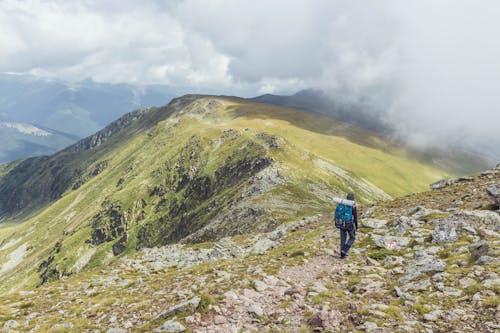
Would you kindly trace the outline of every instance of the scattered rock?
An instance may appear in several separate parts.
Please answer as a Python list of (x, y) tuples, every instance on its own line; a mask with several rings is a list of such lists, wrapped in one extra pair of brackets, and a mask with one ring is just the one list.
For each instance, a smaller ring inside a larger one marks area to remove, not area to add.
[(440, 310), (436, 310), (429, 313), (424, 314), (424, 319), (427, 321), (435, 322), (435, 321), (439, 320), (442, 314), (442, 311)]
[(201, 300), (200, 297), (195, 297), (185, 302), (180, 303), (164, 311), (157, 316), (157, 318), (160, 318), (165, 319), (172, 315), (183, 312), (194, 312), (198, 307)]
[(459, 280), (459, 282), (460, 286), (465, 289), (466, 288), (477, 283), (477, 281), (473, 279), (468, 277), (465, 277)]
[(155, 329), (154, 332), (161, 332), (172, 333), (185, 332), (186, 329), (180, 322), (170, 320), (166, 322), (161, 326)]
[(263, 310), (259, 304), (254, 303), (249, 307), (248, 311), (249, 313), (254, 315), (258, 317), (262, 317), (264, 313)]
[(410, 242), (410, 238), (406, 237), (384, 236), (373, 234), (371, 234), (371, 237), (377, 246), (383, 248), (394, 250), (400, 250), (407, 247)]
[(453, 219), (447, 218), (442, 220), (438, 220), (435, 224), (434, 230), (432, 234), (432, 243), (439, 244), (449, 242), (454, 242), (458, 239), (458, 235), (457, 228), (461, 228), (461, 224), (456, 223)]
[(285, 295), (288, 295), (292, 296), (296, 294), (303, 295), (307, 294), (306, 293), (306, 291), (302, 288), (297, 286), (293, 286), (291, 287), (285, 291)]
[(498, 278), (494, 278), (496, 279), (487, 279), (483, 281), (482, 281), (481, 285), (485, 288), (491, 288), (495, 286), (500, 286), (500, 279)]
[(115, 328), (111, 328), (106, 331), (106, 333), (126, 333), (126, 331), (120, 328), (119, 328), (113, 327)]
[(418, 291), (424, 291), (428, 289), (431, 285), (431, 283), (429, 279), (422, 279), (424, 280), (419, 280), (408, 283), (402, 287), (404, 288), (402, 289), (409, 291), (409, 290)]
[(375, 229), (379, 229), (384, 227), (387, 223), (387, 221), (385, 220), (380, 220), (371, 218), (361, 219), (361, 226), (370, 228)]
[(321, 311), (314, 314), (307, 322), (308, 325), (315, 328), (321, 328), (328, 331), (338, 331), (342, 318), (341, 314), (337, 311)]
[(433, 190), (440, 189), (454, 184), (459, 180), (454, 178), (448, 178), (450, 179), (446, 179), (440, 180), (431, 184), (430, 185), (430, 189)]
[(490, 256), (484, 256), (486, 255), (479, 257), (478, 261), (477, 259), (477, 264), (482, 265), (484, 265), (495, 262), (499, 262), (500, 260), (499, 258), (495, 258)]
[(489, 250), (489, 246), (487, 241), (483, 240), (478, 242), (477, 242), (470, 245), (469, 246), (468, 248), (471, 255), (471, 257), (474, 261), (478, 260), (481, 256), (487, 254)]
[(268, 285), (265, 283), (259, 280), (255, 280), (254, 283), (254, 289), (259, 292), (266, 291), (264, 290), (268, 289)]
[(486, 192), (497, 206), (500, 206), (500, 184), (495, 184), (491, 186), (486, 188)]
[(323, 284), (319, 282), (316, 282), (310, 287), (311, 291), (318, 293), (318, 294), (323, 292), (327, 292), (329, 289), (324, 286)]
[(267, 238), (261, 238), (255, 243), (250, 251), (250, 254), (259, 254), (261, 255), (268, 251), (269, 249), (277, 247), (277, 243)]
[(8, 331), (12, 329), (16, 329), (16, 328), (20, 327), (20, 324), (16, 321), (12, 319), (10, 319), (6, 321), (3, 327), (4, 332), (5, 331)]

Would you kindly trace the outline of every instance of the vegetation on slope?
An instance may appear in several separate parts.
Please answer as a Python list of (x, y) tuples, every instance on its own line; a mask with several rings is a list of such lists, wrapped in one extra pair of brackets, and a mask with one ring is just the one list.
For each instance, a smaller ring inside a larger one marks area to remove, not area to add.
[[(198, 242), (254, 231), (268, 232), (280, 224), (303, 216), (331, 210), (331, 197), (354, 191), (362, 204), (422, 190), (432, 181), (442, 178), (444, 171), (414, 160), (398, 147), (390, 145), (372, 133), (336, 122), (330, 118), (232, 98), (187, 96), (176, 100), (164, 108), (143, 110), (127, 115), (100, 132), (53, 156), (22, 161), (17, 165), (3, 166), (0, 172), (0, 200), (3, 216), (10, 216), (0, 229), (0, 266), (9, 268), (1, 272), (3, 281), (0, 291), (36, 285), (111, 262), (116, 255), (127, 255), (142, 247), (156, 246), (179, 241)], [(33, 217), (14, 223), (11, 218), (21, 213), (32, 213)], [(17, 262), (12, 261), (11, 254), (16, 253)]]

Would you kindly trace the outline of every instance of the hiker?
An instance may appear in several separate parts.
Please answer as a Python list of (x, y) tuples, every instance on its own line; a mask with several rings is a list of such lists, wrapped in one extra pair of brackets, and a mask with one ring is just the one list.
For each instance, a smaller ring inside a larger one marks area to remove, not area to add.
[[(355, 234), (358, 229), (357, 212), (356, 204), (354, 200), (356, 198), (352, 192), (347, 195), (347, 200), (335, 198), (334, 201), (338, 203), (336, 208), (334, 217), (336, 226), (340, 231), (340, 256), (343, 260), (346, 257), (349, 250), (355, 240)], [(349, 234), (349, 238), (347, 241), (347, 234)]]

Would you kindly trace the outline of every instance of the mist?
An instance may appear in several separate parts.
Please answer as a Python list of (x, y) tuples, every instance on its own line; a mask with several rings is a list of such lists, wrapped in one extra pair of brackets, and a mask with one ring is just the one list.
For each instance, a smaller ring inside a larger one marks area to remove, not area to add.
[(310, 87), (322, 89), (336, 102), (372, 113), (395, 128), (397, 136), (416, 146), (427, 147), (466, 146), (500, 162), (500, 95), (497, 91), (500, 86), (500, 20), (500, 3), (496, 1), (418, 1), (414, 2), (388, 1), (283, 1), (196, 0), (176, 1), (111, 1), (104, 4), (97, 1), (77, 1), (69, 3), (61, 1), (32, 1), (22, 2), (6, 0), (0, 2), (0, 72), (20, 73), (75, 82), (90, 77), (97, 82), (144, 84), (164, 84), (187, 91), (227, 94), (248, 97), (266, 93), (289, 94)]

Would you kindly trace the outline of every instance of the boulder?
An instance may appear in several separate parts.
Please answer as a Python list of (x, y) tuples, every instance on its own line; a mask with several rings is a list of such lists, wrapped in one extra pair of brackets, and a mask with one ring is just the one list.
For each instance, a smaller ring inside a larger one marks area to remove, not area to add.
[(431, 285), (431, 283), (429, 279), (427, 278), (428, 279), (419, 280), (408, 283), (402, 286), (402, 289), (405, 291), (424, 291), (428, 289)]
[(308, 325), (315, 328), (320, 328), (327, 331), (333, 331), (337, 332), (340, 328), (340, 324), (342, 320), (342, 316), (340, 312), (336, 311), (321, 311), (314, 314), (307, 322)]
[(12, 329), (16, 329), (16, 328), (20, 327), (20, 324), (16, 321), (12, 319), (10, 319), (6, 321), (3, 327), (3, 331), (8, 331)]
[(478, 258), (480, 259), (477, 260), (477, 264), (482, 265), (484, 265), (495, 262), (500, 262), (500, 259), (498, 258), (496, 258), (489, 256), (484, 255)]
[(445, 243), (450, 242), (454, 242), (458, 239), (458, 235), (461, 234), (461, 223), (451, 218), (444, 218), (446, 219), (436, 221), (434, 229), (432, 233), (432, 243), (437, 244)]
[(471, 257), (474, 261), (478, 260), (481, 256), (487, 254), (489, 250), (489, 245), (487, 241), (483, 240), (478, 242), (477, 242), (470, 245), (469, 246), (468, 248), (471, 255)]
[(497, 206), (500, 206), (500, 184), (495, 184), (491, 186), (486, 188), (486, 192)]
[(158, 318), (166, 319), (167, 318), (172, 315), (183, 312), (194, 312), (198, 307), (201, 300), (200, 297), (195, 297), (189, 300), (178, 304), (160, 313), (157, 317)]
[(161, 326), (155, 329), (154, 332), (158, 332), (175, 333), (184, 332), (187, 330), (186, 329), (180, 322), (170, 320), (166, 322)]
[(412, 280), (418, 277), (424, 273), (437, 272), (443, 272), (446, 267), (446, 263), (440, 259), (435, 256), (431, 255), (426, 251), (416, 252), (413, 260), (408, 263), (406, 270), (406, 274), (397, 281), (402, 284), (407, 283)]
[(268, 250), (277, 246), (277, 243), (267, 238), (261, 238), (254, 244), (250, 250), (250, 254), (259, 254), (259, 255), (263, 254), (268, 251)]
[(266, 290), (267, 288), (268, 290), (268, 285), (265, 283), (259, 280), (255, 280), (254, 283), (254, 288), (257, 292), (261, 292)]
[(379, 229), (384, 227), (387, 223), (387, 221), (385, 220), (380, 220), (371, 218), (361, 219), (361, 226), (370, 228), (375, 229)]
[(378, 235), (374, 234), (370, 234), (372, 239), (378, 247), (394, 250), (400, 250), (406, 247), (407, 247), (410, 242), (411, 239), (407, 237), (385, 236)]
[(495, 286), (500, 286), (500, 279), (496, 278), (494, 279), (487, 279), (483, 281), (482, 281), (481, 285), (485, 288), (487, 289), (491, 288)]
[(426, 321), (437, 322), (435, 321), (439, 320), (442, 314), (442, 311), (440, 310), (436, 310), (429, 313), (424, 314), (424, 316), (423, 316)]

